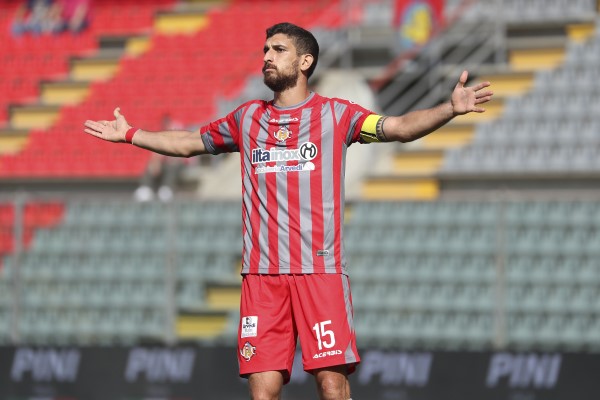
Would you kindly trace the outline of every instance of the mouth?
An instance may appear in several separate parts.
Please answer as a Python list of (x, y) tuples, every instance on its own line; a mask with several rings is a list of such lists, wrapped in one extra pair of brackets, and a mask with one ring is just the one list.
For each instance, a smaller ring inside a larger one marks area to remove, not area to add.
[(277, 71), (275, 67), (271, 65), (267, 65), (262, 68), (262, 72), (265, 73), (270, 71), (271, 72)]

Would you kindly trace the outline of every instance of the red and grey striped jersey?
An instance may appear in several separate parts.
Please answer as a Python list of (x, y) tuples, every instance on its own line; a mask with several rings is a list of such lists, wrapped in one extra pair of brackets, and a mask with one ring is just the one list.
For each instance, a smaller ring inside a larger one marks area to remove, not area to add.
[(262, 100), (247, 102), (226, 116), (201, 128), (201, 137), (209, 153), (240, 152), (242, 180), (242, 228), (243, 232), (242, 273), (277, 274), (346, 273), (346, 263), (343, 246), (344, 186), (346, 149), (349, 145), (361, 139), (361, 128), (365, 119), (373, 113), (349, 101), (324, 97), (312, 92), (307, 99), (296, 106), (284, 108)]

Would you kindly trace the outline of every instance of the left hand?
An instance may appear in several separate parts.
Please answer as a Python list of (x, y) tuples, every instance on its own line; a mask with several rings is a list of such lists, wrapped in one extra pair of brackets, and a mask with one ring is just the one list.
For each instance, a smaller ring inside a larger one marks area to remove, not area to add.
[(492, 100), (493, 92), (489, 90), (482, 90), (490, 86), (490, 82), (483, 82), (476, 85), (475, 86), (465, 87), (468, 77), (468, 73), (465, 69), (461, 75), (459, 81), (456, 85), (452, 93), (451, 99), (451, 103), (454, 115), (462, 115), (471, 112), (475, 112), (480, 113), (485, 112), (484, 108), (477, 106)]

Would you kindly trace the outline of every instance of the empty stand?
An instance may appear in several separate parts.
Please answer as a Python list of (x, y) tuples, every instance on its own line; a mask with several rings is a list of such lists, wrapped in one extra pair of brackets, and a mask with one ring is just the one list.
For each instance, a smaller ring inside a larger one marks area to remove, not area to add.
[[(599, 317), (598, 300), (598, 268), (595, 262), (600, 242), (598, 221), (600, 209), (596, 201), (563, 201), (459, 202), (443, 201), (433, 203), (411, 202), (359, 202), (352, 207), (345, 237), (351, 276), (358, 334), (373, 345), (404, 347), (421, 346), (456, 349), (490, 348), (497, 341), (498, 334), (505, 338), (505, 344), (514, 348), (593, 349), (595, 345), (581, 328), (596, 323)], [(508, 326), (499, 331), (492, 315), (499, 310), (507, 316)]]
[[(500, 349), (599, 351), (600, 307), (600, 202), (596, 200), (527, 200), (512, 192), (510, 201), (490, 195), (491, 200), (476, 200), (465, 194), (460, 201), (357, 201), (349, 205), (344, 235), (359, 341), (373, 347), (478, 350)], [(162, 342), (175, 334), (179, 340), (206, 340), (233, 344), (237, 337), (241, 240), (240, 204), (197, 200), (142, 204), (118, 199), (84, 200), (71, 199), (38, 212), (25, 208), (25, 252), (14, 254), (12, 206), (0, 205), (0, 343), (10, 343), (14, 330), (24, 343), (103, 344)], [(253, 74), (259, 70), (264, 26), (279, 20), (283, 9), (307, 27), (331, 6), (318, 2), (271, 1), (265, 13), (264, 2), (232, 1), (229, 7), (208, 12), (200, 30), (176, 34), (152, 30), (156, 10), (172, 5), (168, 0), (150, 3), (106, 1), (89, 33), (71, 47), (71, 53), (97, 45), (90, 38), (106, 34), (147, 36), (147, 51), (107, 63), (117, 72), (108, 80), (91, 84), (81, 103), (62, 106), (53, 127), (31, 130), (23, 152), (1, 157), (1, 177), (22, 179), (55, 177), (82, 178), (138, 176), (145, 167), (147, 154), (128, 146), (108, 145), (80, 134), (82, 120), (110, 115), (116, 92), (128, 118), (147, 129), (159, 129), (165, 113), (189, 126), (225, 111), (245, 96), (251, 97), (262, 84)], [(587, 41), (567, 44), (563, 67), (519, 74), (517, 81), (506, 82), (505, 93), (519, 95), (504, 99), (499, 120), (452, 125), (444, 140), (430, 142), (433, 149), (448, 146), (441, 173), (514, 179), (524, 174), (561, 177), (563, 183), (578, 173), (596, 177), (600, 161), (598, 106), (598, 71), (595, 66), (598, 35)], [(506, 18), (522, 22), (586, 18), (593, 6), (591, 1), (544, 0), (543, 12), (533, 13), (542, 1), (505, 0)], [(30, 69), (40, 76), (66, 73), (64, 58), (46, 59)], [(2, 83), (7, 90), (24, 90), (13, 99), (37, 97), (37, 87), (25, 78)], [(444, 186), (414, 188), (430, 200), (443, 193)], [(388, 23), (376, 5), (365, 11), (371, 23)], [(481, 4), (466, 15), (476, 18), (498, 10)], [(342, 20), (330, 17), (319, 26), (324, 36)], [(7, 70), (14, 77), (26, 61), (16, 60)], [(15, 301), (20, 305), (21, 316), (14, 318)], [(27, 38), (22, 45), (39, 46)], [(224, 35), (242, 30), (245, 35)]]
[[(594, 201), (445, 202), (359, 202), (352, 207), (345, 231), (358, 334), (372, 346), (472, 349), (491, 348), (499, 331), (493, 317), (499, 308), (507, 317), (507, 327), (502, 331), (508, 347), (577, 350), (597, 348), (597, 342), (584, 328), (596, 325), (599, 317), (600, 271), (598, 265), (600, 206)], [(123, 342), (148, 339), (161, 340), (166, 332), (165, 300), (167, 265), (177, 266), (177, 303), (181, 311), (208, 310), (213, 301), (228, 302), (227, 285), (208, 286), (208, 282), (228, 282), (235, 274), (239, 257), (239, 203), (183, 203), (169, 212), (163, 204), (116, 202), (89, 203), (69, 202), (63, 223), (51, 230), (41, 229), (35, 235), (31, 247), (20, 259), (21, 276), (27, 289), (21, 296), (26, 312), (21, 326), (23, 337), (33, 342), (57, 342), (67, 339), (84, 343)], [(221, 340), (231, 340), (235, 313), (225, 319), (210, 311), (208, 325), (189, 319), (180, 326), (182, 336), (191, 330)], [(174, 256), (170, 256), (165, 231), (170, 219), (176, 226)], [(6, 255), (2, 286), (8, 288), (15, 259)], [(2, 296), (3, 318), (9, 318), (10, 295)], [(499, 284), (503, 287), (504, 297), (498, 298)]]
[[(504, 113), (500, 119), (477, 126), (473, 142), (468, 146), (448, 150), (441, 172), (456, 176), (471, 174), (496, 175), (501, 174), (538, 175), (547, 173), (557, 175), (563, 174), (576, 176), (583, 174), (594, 176), (600, 171), (599, 155), (600, 149), (599, 122), (596, 111), (600, 105), (600, 97), (597, 85), (589, 83), (597, 80), (599, 71), (594, 62), (599, 36), (593, 35), (586, 40), (570, 42), (567, 47), (564, 64), (557, 68), (537, 72), (530, 92), (524, 95), (511, 98), (507, 101)], [(554, 7), (562, 6), (557, 3)]]
[[(173, 207), (160, 203), (139, 204), (121, 201), (82, 202), (72, 201), (66, 204), (62, 222), (55, 229), (47, 229), (61, 220), (63, 206), (48, 206), (46, 213), (36, 212), (34, 207), (26, 207), (26, 221), (28, 227), (34, 219), (37, 224), (31, 233), (30, 249), (19, 256), (5, 252), (2, 258), (5, 267), (0, 272), (0, 288), (8, 287), (18, 279), (23, 284), (19, 301), (25, 312), (17, 328), (23, 340), (33, 343), (124, 343), (147, 340), (162, 341), (174, 328), (169, 329), (167, 307), (169, 282), (173, 282), (175, 307), (187, 313), (223, 307), (220, 291), (207, 288), (210, 282), (219, 283), (237, 281), (236, 275), (241, 249), (240, 203), (208, 203), (186, 202)], [(5, 290), (0, 302), (4, 322), (8, 323), (13, 303), (9, 290)], [(0, 340), (6, 341), (10, 332), (0, 333)], [(10, 215), (10, 208), (5, 205), (3, 215)], [(61, 212), (56, 217), (50, 213), (54, 209)]]

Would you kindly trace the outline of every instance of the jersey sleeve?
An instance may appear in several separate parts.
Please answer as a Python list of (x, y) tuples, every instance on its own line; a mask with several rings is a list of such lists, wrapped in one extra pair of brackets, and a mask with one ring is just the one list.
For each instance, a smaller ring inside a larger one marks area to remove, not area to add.
[(380, 134), (378, 136), (378, 130), (382, 130), (381, 125), (384, 121), (385, 117), (375, 114), (371, 114), (366, 118), (362, 124), (360, 131), (360, 142), (364, 143), (383, 142), (382, 138)]
[(348, 146), (355, 142), (364, 143), (370, 143), (379, 141), (376, 135), (376, 130), (377, 122), (380, 120), (381, 116), (352, 102), (343, 102), (346, 107), (347, 125), (348, 129), (346, 133), (346, 143)]
[(200, 132), (201, 138), (208, 152), (214, 155), (224, 153), (239, 152), (239, 129), (241, 117), (243, 110), (243, 105), (237, 109), (221, 119), (216, 120), (200, 128)]

